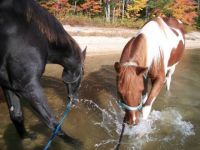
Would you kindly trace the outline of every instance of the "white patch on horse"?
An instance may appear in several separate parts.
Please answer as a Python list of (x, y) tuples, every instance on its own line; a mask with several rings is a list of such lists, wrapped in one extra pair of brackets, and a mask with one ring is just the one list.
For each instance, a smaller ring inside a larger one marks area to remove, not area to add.
[(177, 19), (180, 24), (184, 24), (183, 23), (181, 20)]
[[(150, 67), (152, 63), (154, 58), (158, 58), (160, 53), (158, 52), (160, 51), (156, 49), (159, 48), (158, 42), (159, 44), (160, 42), (160, 40), (155, 39), (156, 37), (160, 37), (160, 32), (153, 32), (156, 31), (160, 28), (159, 27), (156, 21), (151, 21), (145, 25), (139, 32), (137, 35), (142, 34), (143, 34), (145, 38), (147, 43), (146, 42), (147, 46), (147, 56), (146, 67)], [(155, 38), (151, 38), (154, 37), (155, 37)]]
[(177, 62), (177, 63), (167, 68), (166, 81), (167, 90), (169, 91), (170, 90), (171, 78), (175, 70), (176, 65), (180, 62)]
[(161, 19), (162, 27), (163, 25), (164, 29), (160, 28), (160, 25), (155, 21), (151, 21), (144, 26), (138, 33), (137, 35), (142, 34), (144, 35), (147, 43), (147, 56), (146, 67), (150, 68), (150, 67), (154, 61), (154, 63), (159, 63), (161, 55), (164, 59), (164, 64), (165, 74), (167, 71), (167, 67), (171, 52), (175, 47), (176, 49), (178, 45), (181, 40), (184, 44), (184, 39), (182, 34), (181, 31), (175, 28), (173, 28), (178, 34), (178, 36), (174, 33), (166, 23)]
[(142, 99), (141, 100), (143, 104), (145, 103), (148, 97), (148, 93), (144, 94), (146, 95), (142, 95)]
[(178, 33), (178, 37), (179, 41), (182, 41), (184, 45), (185, 43), (184, 39), (181, 32), (181, 31), (175, 28), (171, 27), (170, 28), (174, 30)]
[(154, 97), (150, 105), (144, 106), (142, 110), (142, 115), (144, 120), (148, 120), (147, 119), (151, 111), (152, 106), (154, 101), (155, 101), (156, 97)]
[(10, 108), (11, 113), (13, 110), (14, 112), (14, 107), (12, 105)]

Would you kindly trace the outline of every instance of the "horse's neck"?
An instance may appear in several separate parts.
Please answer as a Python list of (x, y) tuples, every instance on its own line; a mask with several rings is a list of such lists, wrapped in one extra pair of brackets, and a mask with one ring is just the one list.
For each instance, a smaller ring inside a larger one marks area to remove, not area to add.
[(69, 40), (69, 44), (68, 42), (67, 44), (63, 46), (59, 45), (57, 45), (54, 43), (50, 43), (50, 47), (48, 53), (48, 63), (60, 64), (61, 65), (64, 67), (67, 65), (67, 60), (81, 60), (80, 51), (79, 53), (80, 49), (79, 46), (77, 44), (74, 40)]
[(54, 48), (50, 47), (48, 50), (48, 56), (47, 60), (48, 58), (48, 63), (55, 64), (62, 64), (62, 59), (63, 55), (61, 50), (57, 50), (53, 47)]
[(137, 63), (138, 66), (145, 66), (146, 64), (146, 44), (144, 36), (141, 34), (142, 35), (138, 35), (135, 39), (131, 39), (125, 47), (122, 54), (120, 61), (120, 62), (124, 63), (128, 62), (132, 62)]

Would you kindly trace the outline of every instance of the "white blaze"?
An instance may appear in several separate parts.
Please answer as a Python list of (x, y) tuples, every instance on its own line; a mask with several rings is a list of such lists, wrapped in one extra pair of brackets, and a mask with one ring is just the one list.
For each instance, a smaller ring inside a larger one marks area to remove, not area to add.
[(136, 124), (136, 116), (134, 111), (133, 118), (133, 124)]

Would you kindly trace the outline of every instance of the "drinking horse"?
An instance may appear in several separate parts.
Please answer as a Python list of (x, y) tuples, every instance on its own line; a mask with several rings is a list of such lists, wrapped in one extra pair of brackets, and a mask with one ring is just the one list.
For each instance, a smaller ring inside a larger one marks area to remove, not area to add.
[[(52, 130), (53, 130), (58, 123), (55, 118), (54, 115), (47, 104), (46, 99), (41, 86), (40, 79), (45, 69), (45, 65), (48, 63), (58, 64), (63, 66), (62, 78), (67, 88), (69, 97), (76, 100), (83, 74), (83, 65), (86, 51), (81, 52), (80, 48), (73, 38), (67, 33), (57, 19), (49, 13), (37, 3), (33, 0), (1, 0), (0, 3), (0, 86), (2, 87), (8, 106), (11, 119), (21, 137), (24, 138), (31, 135), (25, 130), (23, 115), (20, 102), (23, 99), (29, 102), (31, 106), (45, 124)], [(61, 130), (58, 136), (64, 139), (68, 139), (68, 136)]]
[[(138, 124), (139, 120), (140, 113), (142, 113), (143, 119), (147, 119), (150, 112), (153, 103), (160, 91), (164, 83), (166, 82), (167, 88), (169, 91), (170, 87), (171, 77), (175, 70), (176, 65), (178, 64), (184, 51), (185, 43), (183, 25), (181, 21), (171, 17), (169, 18), (163, 18), (159, 17), (152, 20), (145, 24), (141, 30), (137, 34), (136, 38), (132, 38), (126, 45), (123, 50), (120, 60), (120, 62), (116, 62), (114, 66), (117, 73), (117, 89), (120, 100), (119, 101), (120, 106), (125, 110), (125, 121), (129, 124)], [(152, 85), (150, 90), (148, 90), (148, 80), (151, 80)]]

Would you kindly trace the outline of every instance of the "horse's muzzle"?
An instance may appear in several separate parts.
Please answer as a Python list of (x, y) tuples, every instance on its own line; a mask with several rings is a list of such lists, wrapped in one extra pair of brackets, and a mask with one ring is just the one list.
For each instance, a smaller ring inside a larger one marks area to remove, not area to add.
[(72, 101), (72, 104), (75, 105), (79, 102), (79, 100), (77, 94), (71, 95), (70, 93), (67, 98), (68, 101)]
[(139, 118), (140, 112), (138, 111), (127, 111), (125, 115), (125, 117), (124, 122), (128, 124), (129, 125), (137, 125), (139, 122)]

